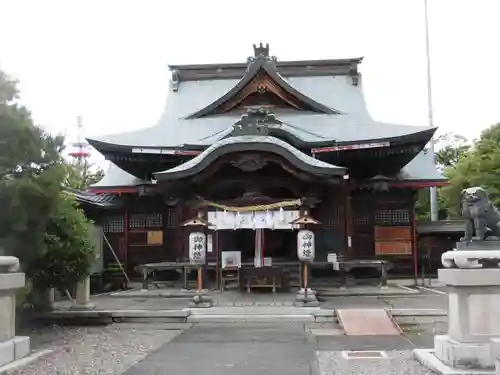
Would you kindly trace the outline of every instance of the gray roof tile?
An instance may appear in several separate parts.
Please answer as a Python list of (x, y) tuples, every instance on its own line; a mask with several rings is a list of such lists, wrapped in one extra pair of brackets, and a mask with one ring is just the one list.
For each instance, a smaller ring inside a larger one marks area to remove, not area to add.
[(231, 145), (240, 145), (249, 144), (253, 145), (258, 144), (266, 144), (273, 145), (285, 150), (293, 155), (297, 159), (304, 164), (311, 167), (319, 169), (328, 170), (338, 175), (343, 175), (345, 168), (333, 165), (312, 157), (302, 152), (286, 142), (271, 136), (243, 135), (241, 136), (235, 136), (223, 139), (210, 146), (202, 153), (190, 160), (176, 167), (156, 174), (157, 176), (177, 173), (189, 170), (197, 166), (209, 155), (213, 153), (220, 148)]
[[(289, 77), (288, 82), (295, 88), (318, 102), (346, 113), (345, 115), (304, 113), (277, 110), (276, 114), (279, 119), (292, 127), (296, 136), (307, 142), (319, 142), (327, 140), (335, 140), (341, 142), (347, 142), (399, 136), (413, 133), (426, 129), (426, 127), (390, 124), (374, 121), (368, 113), (361, 86), (353, 86), (349, 77), (341, 76), (324, 76), (320, 77)], [(223, 134), (240, 118), (241, 114), (211, 116), (198, 119), (184, 119), (189, 115), (211, 103), (231, 89), (239, 80), (211, 80), (183, 82), (178, 92), (169, 92), (163, 115), (155, 126), (130, 132), (91, 138), (99, 141), (122, 145), (150, 147), (172, 147), (190, 144), (209, 145), (220, 139), (218, 135)]]
[(142, 180), (134, 176), (123, 170), (114, 164), (110, 163), (103, 178), (98, 182), (91, 186), (94, 188), (115, 187), (133, 186), (137, 186), (147, 184), (151, 184), (152, 181)]
[(431, 154), (425, 150), (423, 150), (409, 163), (404, 167), (398, 176), (398, 178), (402, 180), (423, 181), (443, 181), (443, 182), (447, 180), (437, 169)]

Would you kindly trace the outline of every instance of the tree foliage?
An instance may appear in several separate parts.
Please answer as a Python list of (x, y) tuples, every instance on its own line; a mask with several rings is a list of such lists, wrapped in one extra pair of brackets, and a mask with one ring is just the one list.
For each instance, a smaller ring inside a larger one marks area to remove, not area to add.
[(452, 133), (445, 133), (437, 138), (436, 143), (437, 148), (436, 157), (436, 163), (438, 167), (442, 170), (447, 169), (445, 168), (455, 167), (459, 162), (468, 152), (471, 146), (467, 139), (464, 136)]
[(33, 262), (30, 262), (26, 272), (33, 282), (33, 285), (45, 288), (53, 287), (62, 290), (69, 289), (88, 275), (94, 255), (93, 246), (90, 239), (90, 222), (81, 210), (77, 208), (77, 204), (71, 195), (62, 195), (59, 200), (55, 211), (50, 216), (44, 237), (45, 247), (43, 251), (39, 252)]
[[(436, 150), (435, 155), (437, 168), (447, 177), (448, 172), (454, 169), (458, 166), (462, 159), (467, 158), (470, 150), (471, 146), (467, 139), (460, 135), (453, 133), (446, 133), (438, 137), (435, 144)], [(429, 189), (421, 189), (419, 190), (415, 208), (418, 220), (430, 220), (430, 194)], [(438, 215), (440, 219), (444, 219), (450, 215), (449, 205), (451, 204), (450, 200), (447, 196), (442, 194), (443, 188), (438, 188)], [(449, 197), (456, 197), (452, 193)], [(458, 197), (460, 192), (459, 190)]]
[(17, 93), (16, 82), (0, 71), (0, 212), (0, 246), (4, 252), (18, 256), (26, 262), (31, 254), (43, 245), (43, 236), (49, 215), (53, 211), (62, 188), (61, 183), (64, 173), (60, 153), (63, 148), (63, 138), (51, 136), (33, 124), (29, 111), (17, 103)]
[(469, 151), (463, 156), (455, 166), (446, 168), (444, 172), (449, 181), (449, 186), (442, 188), (441, 192), (445, 205), (452, 216), (459, 216), (460, 193), (462, 189), (473, 186), (481, 186), (487, 190), (493, 203), (498, 206), (500, 205), (500, 122), (483, 131), (480, 136), (473, 144)]
[(66, 187), (70, 187), (74, 189), (82, 190), (86, 189), (93, 184), (101, 180), (104, 176), (104, 171), (100, 168), (91, 163), (86, 160), (80, 161), (76, 161), (70, 162), (66, 165), (67, 171), (64, 183)]
[(18, 257), (37, 287), (68, 287), (85, 277), (90, 265), (89, 255), (92, 251), (88, 229), (89, 222), (70, 197), (66, 196), (63, 190), (65, 179), (68, 175), (68, 167), (61, 154), (64, 148), (64, 138), (60, 136), (52, 136), (34, 124), (28, 110), (18, 103), (17, 82), (0, 70), (0, 250), (4, 253)]

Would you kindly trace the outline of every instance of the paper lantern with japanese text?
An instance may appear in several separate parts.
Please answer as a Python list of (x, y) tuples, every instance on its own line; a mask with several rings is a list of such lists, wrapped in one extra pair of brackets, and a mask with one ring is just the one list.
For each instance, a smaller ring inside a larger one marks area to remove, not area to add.
[(199, 232), (192, 232), (189, 236), (189, 254), (190, 262), (194, 264), (204, 264), (206, 255), (206, 234)]
[(297, 251), (298, 257), (300, 261), (309, 262), (313, 262), (315, 255), (315, 240), (314, 233), (309, 230), (299, 230), (297, 237)]

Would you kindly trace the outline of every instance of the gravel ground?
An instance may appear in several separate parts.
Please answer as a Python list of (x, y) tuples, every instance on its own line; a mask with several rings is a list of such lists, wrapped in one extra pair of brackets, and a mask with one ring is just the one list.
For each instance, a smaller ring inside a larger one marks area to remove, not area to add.
[(424, 368), (413, 359), (413, 355), (411, 351), (387, 351), (388, 358), (374, 359), (353, 359), (347, 360), (342, 357), (342, 352), (338, 351), (319, 351), (315, 353), (319, 370), (318, 375), (361, 375), (365, 374), (374, 375), (431, 375), (433, 372)]
[(12, 373), (14, 375), (53, 375), (100, 374), (119, 374), (143, 359), (149, 354), (176, 337), (182, 331), (178, 330), (171, 330), (159, 329), (152, 325), (121, 325), (102, 327), (87, 327), (71, 328), (54, 326), (31, 332), (33, 344), (33, 349), (37, 350), (46, 348), (53, 349), (53, 352), (41, 358), (29, 365)]

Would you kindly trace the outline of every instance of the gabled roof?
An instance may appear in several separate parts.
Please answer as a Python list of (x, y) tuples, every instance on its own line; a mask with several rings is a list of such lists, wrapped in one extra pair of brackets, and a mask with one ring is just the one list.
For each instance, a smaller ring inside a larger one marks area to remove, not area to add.
[(226, 138), (217, 142), (211, 146), (202, 153), (189, 161), (171, 169), (153, 174), (155, 178), (160, 181), (178, 179), (190, 176), (200, 172), (210, 165), (212, 162), (223, 155), (235, 152), (256, 151), (273, 153), (281, 156), (297, 168), (303, 171), (313, 174), (326, 177), (337, 176), (343, 176), (346, 172), (345, 168), (337, 166), (321, 161), (301, 152), (286, 142), (271, 136), (261, 135), (241, 135)]
[(396, 176), (386, 177), (388, 176), (378, 175), (372, 178), (372, 180), (381, 180), (392, 183), (403, 182), (411, 182), (428, 183), (428, 186), (432, 186), (445, 184), (447, 180), (437, 169), (432, 156), (428, 151), (424, 149), (419, 153), (404, 167), (401, 170)]
[(66, 194), (69, 194), (75, 197), (76, 201), (85, 209), (91, 207), (99, 208), (104, 209), (117, 209), (121, 207), (123, 202), (120, 197), (112, 194), (95, 194), (90, 192), (69, 188), (65, 188), (64, 190)]
[(121, 187), (128, 187), (144, 185), (149, 185), (153, 183), (147, 180), (143, 180), (136, 177), (123, 170), (114, 164), (110, 162), (108, 167), (103, 178), (98, 182), (92, 185), (90, 189), (114, 188)]
[[(195, 154), (224, 139), (232, 132), (233, 126), (241, 117), (241, 113), (234, 112), (212, 115), (212, 110), (218, 113), (222, 105), (230, 105), (224, 110), (240, 103), (250, 85), (254, 91), (256, 78), (270, 80), (289, 103), (291, 108), (272, 108), (280, 124), (271, 130), (268, 135), (283, 140), (302, 150), (323, 147), (387, 141), (392, 144), (426, 143), (435, 130), (423, 127), (385, 123), (373, 120), (368, 113), (363, 93), (362, 84), (357, 68), (362, 59), (354, 59), (290, 62), (278, 62), (270, 57), (266, 47), (255, 47), (254, 55), (247, 64), (217, 64), (173, 67), (171, 88), (163, 114), (157, 125), (140, 130), (88, 139), (89, 143), (111, 160), (126, 160), (130, 157), (143, 160), (142, 166), (157, 155), (166, 165), (147, 172), (153, 172), (172, 165), (179, 165), (188, 157), (179, 157), (189, 151)], [(110, 173), (120, 171), (124, 175), (112, 180), (127, 180), (127, 186), (151, 183), (136, 178), (120, 169), (115, 170), (111, 166)], [(293, 109), (297, 99), (306, 111), (298, 111)], [(97, 187), (114, 186), (104, 178)], [(128, 171), (134, 172), (124, 164), (117, 163)]]
[(447, 180), (438, 170), (434, 161), (431, 153), (424, 149), (412, 160), (405, 166), (397, 177), (398, 179), (406, 181), (414, 181), (437, 182), (446, 182)]
[(296, 89), (291, 85), (278, 73), (276, 65), (276, 59), (269, 56), (269, 44), (264, 47), (261, 42), (260, 46), (254, 45), (254, 57), (249, 59), (249, 65), (247, 71), (241, 80), (225, 94), (207, 106), (187, 116), (187, 119), (193, 119), (228, 111), (235, 107), (251, 94), (270, 92), (274, 95), (278, 96), (281, 100), (288, 103), (290, 107), (297, 109), (326, 114), (340, 114), (341, 112), (326, 106), (305, 95)]

